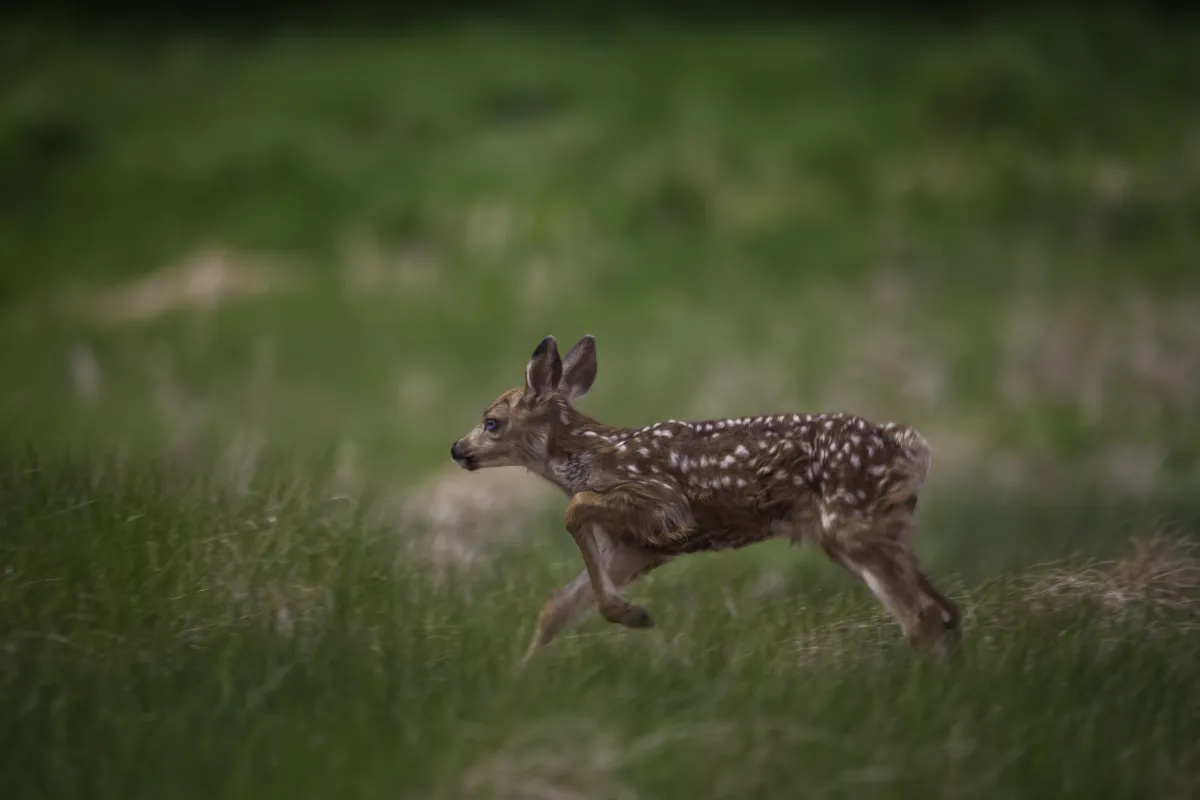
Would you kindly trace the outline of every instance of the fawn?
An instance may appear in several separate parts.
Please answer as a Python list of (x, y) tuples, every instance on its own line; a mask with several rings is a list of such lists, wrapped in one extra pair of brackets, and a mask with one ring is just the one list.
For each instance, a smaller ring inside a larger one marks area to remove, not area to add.
[(486, 410), (479, 425), (451, 446), (451, 458), (465, 470), (520, 465), (554, 483), (569, 497), (564, 523), (581, 554), (585, 569), (545, 604), (522, 664), (595, 604), (604, 620), (633, 628), (652, 627), (648, 611), (621, 598), (620, 589), (682, 554), (742, 547), (773, 538), (813, 541), (879, 598), (913, 646), (944, 650), (958, 640), (960, 616), (957, 605), (938, 591), (920, 570), (910, 542), (917, 499), (930, 465), (929, 445), (913, 428), (893, 423), (879, 424), (845, 413), (789, 413), (705, 421), (663, 421), (638, 429), (609, 426), (577, 411), (571, 403), (587, 394), (598, 374), (595, 338), (583, 336), (563, 358), (552, 335), (542, 339), (526, 366), (525, 385), (502, 393)]

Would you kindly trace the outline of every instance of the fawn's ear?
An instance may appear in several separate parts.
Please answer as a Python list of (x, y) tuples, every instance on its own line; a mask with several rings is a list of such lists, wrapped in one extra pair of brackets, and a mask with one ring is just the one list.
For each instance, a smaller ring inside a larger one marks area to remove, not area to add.
[(563, 370), (562, 361), (558, 352), (556, 340), (553, 336), (547, 336), (539, 344), (533, 353), (526, 367), (526, 396), (539, 397), (555, 390), (561, 381)]
[(563, 359), (563, 370), (561, 388), (568, 399), (574, 400), (583, 397), (590, 389), (597, 376), (597, 358), (594, 335), (585, 335), (575, 344)]

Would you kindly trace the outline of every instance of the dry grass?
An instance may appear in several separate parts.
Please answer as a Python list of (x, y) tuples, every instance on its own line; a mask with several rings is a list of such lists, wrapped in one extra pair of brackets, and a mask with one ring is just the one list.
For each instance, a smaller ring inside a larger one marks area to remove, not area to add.
[(1025, 602), (1033, 611), (1059, 610), (1086, 600), (1097, 604), (1111, 621), (1141, 620), (1147, 626), (1166, 624), (1187, 630), (1200, 630), (1200, 545), (1185, 537), (1157, 531), (1151, 535), (1131, 540), (1130, 552), (1121, 558), (1107, 561), (1089, 561), (1077, 566), (1048, 566), (1023, 577), (1020, 584)]
[(1126, 417), (1135, 427), (1159, 422), (1163, 414), (1194, 409), (1200, 402), (1200, 304), (1194, 296), (1150, 297), (1143, 291), (1126, 291), (1116, 301), (1102, 302), (1082, 296), (1055, 302), (1045, 292), (1029, 288), (1013, 295), (1003, 319), (1003, 354), (999, 366), (999, 383), (1005, 403), (1016, 412), (1037, 405), (1066, 404), (1079, 410), (1086, 422), (1096, 423), (1115, 416)]
[(178, 311), (209, 311), (234, 300), (273, 293), (288, 286), (284, 271), (276, 264), (219, 247), (207, 247), (199, 250), (181, 262), (75, 301), (84, 304), (86, 316), (110, 324), (144, 322)]
[(538, 529), (538, 521), (561, 497), (558, 491), (521, 468), (500, 468), (468, 473), (456, 467), (448, 467), (406, 492), (400, 500), (396, 518), (409, 541), (410, 551), (419, 554), (438, 571), (471, 567), (480, 564), (492, 548), (526, 540), (530, 533)]
[(345, 241), (341, 258), (343, 282), (348, 290), (370, 292), (389, 289), (411, 294), (422, 293), (443, 286), (447, 277), (445, 264), (441, 254), (436, 247), (424, 242), (416, 242), (390, 247), (376, 237), (357, 232)]

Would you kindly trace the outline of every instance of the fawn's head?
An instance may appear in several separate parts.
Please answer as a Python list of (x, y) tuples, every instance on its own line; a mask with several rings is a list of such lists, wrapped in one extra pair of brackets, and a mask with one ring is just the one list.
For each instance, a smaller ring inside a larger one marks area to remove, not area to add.
[(586, 335), (575, 344), (564, 358), (560, 357), (555, 338), (547, 335), (537, 346), (526, 367), (524, 386), (505, 391), (487, 407), (479, 424), (451, 446), (451, 456), (458, 465), (467, 470), (504, 466), (531, 466), (546, 460), (548, 446), (556, 427), (563, 423), (570, 401), (583, 397), (591, 387), (597, 375), (597, 361), (594, 336)]

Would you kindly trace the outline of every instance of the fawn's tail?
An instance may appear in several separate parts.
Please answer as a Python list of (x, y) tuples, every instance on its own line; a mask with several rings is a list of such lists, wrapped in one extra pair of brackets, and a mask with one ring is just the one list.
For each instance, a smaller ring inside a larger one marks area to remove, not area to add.
[(884, 427), (887, 434), (900, 450), (899, 457), (908, 472), (911, 488), (914, 493), (920, 490), (931, 466), (931, 454), (930, 447), (926, 439), (914, 428), (904, 425), (890, 423)]

